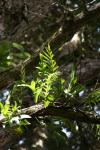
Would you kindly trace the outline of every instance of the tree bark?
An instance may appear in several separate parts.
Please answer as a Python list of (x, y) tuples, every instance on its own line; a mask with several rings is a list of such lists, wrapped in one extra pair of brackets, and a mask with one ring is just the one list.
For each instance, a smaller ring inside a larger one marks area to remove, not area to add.
[[(80, 16), (74, 21), (74, 25), (73, 27), (71, 23), (69, 26), (70, 27), (66, 29), (66, 33), (63, 32), (63, 28), (62, 31), (57, 34), (55, 34), (55, 36), (53, 38), (49, 39), (51, 42), (51, 48), (54, 44), (55, 45), (57, 46), (56, 41), (60, 47), (62, 42), (62, 38), (64, 41), (64, 37), (69, 36), (69, 38), (72, 31), (72, 35), (74, 34), (73, 31), (76, 33), (76, 31), (80, 29), (80, 28), (86, 24), (87, 24), (91, 21), (90, 20), (94, 22), (93, 18), (97, 17), (98, 19), (100, 16), (100, 3), (99, 3), (94, 6), (94, 7), (89, 10), (87, 15), (84, 15), (80, 17)], [(10, 83), (10, 85), (14, 82), (12, 81), (19, 80), (20, 78), (20, 76), (21, 64), (17, 66), (15, 67), (17, 68), (12, 68), (5, 72), (4, 73), (0, 73), (0, 89), (5, 88), (9, 86)], [(98, 72), (99, 70), (99, 60), (98, 62), (94, 59), (93, 61), (90, 59), (88, 63), (87, 60), (88, 59), (84, 60), (83, 64), (88, 64), (90, 64), (86, 66), (88, 66), (88, 69), (90, 65), (91, 70), (89, 72), (85, 71), (88, 70), (83, 67), (84, 72), (84, 74), (82, 73), (82, 75), (83, 77), (85, 73), (86, 74), (87, 74), (84, 79), (84, 83), (86, 79), (87, 80), (91, 73), (92, 76), (92, 73), (96, 71)], [(38, 51), (36, 55), (31, 58), (29, 58), (31, 59), (25, 62), (23, 62), (26, 70), (26, 73), (29, 72), (27, 73), (31, 72), (36, 65), (39, 59), (38, 60), (38, 55), (40, 51)], [(23, 32), (25, 34), (27, 34), (23, 31), (25, 29), (26, 32), (26, 29), (24, 27), (23, 30), (19, 33), (21, 33), (21, 36), (23, 36)], [(59, 21), (55, 23), (56, 25), (58, 24), (57, 28), (55, 30), (59, 29), (60, 25), (59, 27)], [(29, 28), (28, 33), (30, 29), (30, 32), (31, 32), (31, 27), (26, 25), (25, 25), (27, 29), (28, 27), (28, 30)], [(38, 28), (34, 28), (34, 33), (37, 29)], [(49, 8), (49, 4), (51, 4), (51, 0), (50, 2), (49, 0), (50, 3), (47, 5)], [(90, 63), (90, 62), (91, 60), (92, 62), (92, 66)], [(13, 35), (17, 38), (16, 34)], [(20, 35), (18, 34), (19, 39), (20, 39)], [(96, 66), (97, 64), (97, 67), (93, 67), (94, 66)], [(75, 47), (76, 48), (77, 48), (76, 44)], [(60, 22), (62, 20), (61, 18)], [(64, 50), (67, 51), (67, 49)], [(84, 66), (86, 65), (82, 65)], [(43, 46), (42, 47), (43, 49)], [(93, 68), (93, 71), (92, 69)]]

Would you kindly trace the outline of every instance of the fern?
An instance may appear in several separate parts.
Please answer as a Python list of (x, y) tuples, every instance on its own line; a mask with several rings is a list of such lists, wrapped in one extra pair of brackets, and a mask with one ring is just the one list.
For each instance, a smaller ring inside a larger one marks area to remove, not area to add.
[(38, 67), (37, 68), (38, 75), (43, 78), (44, 76), (45, 78), (48, 74), (56, 72), (58, 69), (58, 67), (55, 60), (54, 61), (54, 56), (51, 50), (49, 44), (45, 51), (42, 51), (44, 52), (40, 54), (40, 62)]
[(59, 93), (61, 93), (62, 89), (63, 88), (59, 88), (64, 82), (61, 81), (60, 76), (60, 72), (58, 71), (58, 67), (55, 60), (54, 61), (54, 56), (51, 50), (49, 44), (48, 46), (40, 55), (40, 60), (39, 65), (40, 66), (36, 67), (36, 71), (34, 73), (34, 78), (31, 82), (31, 84), (22, 84), (19, 86), (25, 86), (31, 89), (33, 93), (33, 97), (35, 102), (37, 103), (37, 102), (42, 100), (44, 104), (45, 108), (46, 107), (51, 103), (53, 103), (55, 99), (59, 97)]
[(58, 88), (56, 84), (58, 83), (59, 76), (60, 74), (58, 70), (58, 67), (55, 60), (54, 61), (54, 56), (51, 50), (49, 44), (45, 51), (42, 51), (44, 52), (40, 54), (40, 62), (38, 67), (37, 68), (37, 73), (36, 78), (37, 76), (36, 83), (36, 87), (34, 93), (35, 102), (36, 102), (40, 99), (43, 99), (44, 105), (46, 107), (51, 103), (53, 103), (57, 96), (58, 92), (57, 93)]
[(88, 98), (87, 98), (89, 103), (92, 104), (90, 103), (95, 104), (100, 102), (100, 89), (97, 89), (95, 90), (89, 94)]

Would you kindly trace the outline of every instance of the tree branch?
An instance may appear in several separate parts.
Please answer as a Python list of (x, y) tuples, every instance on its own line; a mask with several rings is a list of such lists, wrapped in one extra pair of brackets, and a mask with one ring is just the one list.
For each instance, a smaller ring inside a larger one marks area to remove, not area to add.
[[(45, 109), (43, 103), (40, 103), (26, 108), (24, 108), (20, 110), (18, 110), (18, 113), (17, 111), (16, 116), (21, 116), (19, 115), (25, 114), (30, 115), (34, 117), (45, 116), (54, 116), (59, 117), (66, 118), (70, 120), (73, 120), (86, 123), (95, 124), (100, 124), (100, 115), (98, 115), (94, 112), (89, 112), (81, 110), (75, 109), (71, 107), (63, 106), (50, 106), (46, 108)], [(6, 118), (2, 118), (0, 121), (1, 124), (5, 119)]]
[[(93, 112), (88, 112), (74, 109), (70, 107), (62, 106), (57, 107), (55, 106), (49, 106), (48, 108), (44, 108), (44, 107), (43, 103), (40, 103), (35, 105), (19, 110), (18, 111), (15, 115), (18, 116), (22, 115), (20, 114), (25, 114), (33, 116), (31, 117), (47, 116), (53, 116), (60, 117), (71, 120), (75, 121), (82, 122), (90, 124), (100, 124), (100, 116)], [(12, 128), (11, 131), (6, 130), (8, 129), (2, 129), (1, 127), (0, 131), (1, 139), (0, 141), (1, 145), (0, 143), (0, 148), (6, 145), (6, 147), (9, 142), (11, 144), (13, 138), (16, 139), (20, 136), (17, 134), (16, 133)], [(5, 118), (3, 118), (0, 122), (1, 124), (4, 120), (5, 122)], [(2, 142), (1, 144), (1, 140)]]
[(76, 110), (70, 107), (66, 107), (62, 106), (61, 107), (51, 106), (47, 107), (49, 108), (44, 108), (43, 104), (41, 103), (27, 108), (25, 108), (19, 111), (18, 114), (25, 114), (37, 116), (54, 116), (66, 118), (72, 120), (74, 120), (87, 123), (100, 124), (100, 116), (93, 112), (89, 112), (78, 110)]

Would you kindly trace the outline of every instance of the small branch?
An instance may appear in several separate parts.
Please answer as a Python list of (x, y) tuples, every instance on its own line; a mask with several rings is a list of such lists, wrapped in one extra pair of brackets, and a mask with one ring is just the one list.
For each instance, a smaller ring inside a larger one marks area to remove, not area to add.
[(35, 114), (40, 111), (44, 109), (45, 109), (43, 103), (39, 103), (39, 104), (34, 105), (27, 108), (22, 109), (18, 111), (17, 115), (26, 114), (31, 115)]

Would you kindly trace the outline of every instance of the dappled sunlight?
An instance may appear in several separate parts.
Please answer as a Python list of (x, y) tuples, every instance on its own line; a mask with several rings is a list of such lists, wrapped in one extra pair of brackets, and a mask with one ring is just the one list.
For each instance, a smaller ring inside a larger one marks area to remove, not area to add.
[(0, 150), (84, 150), (100, 150), (100, 72), (100, 4), (99, 0), (24, 0), (0, 0)]

